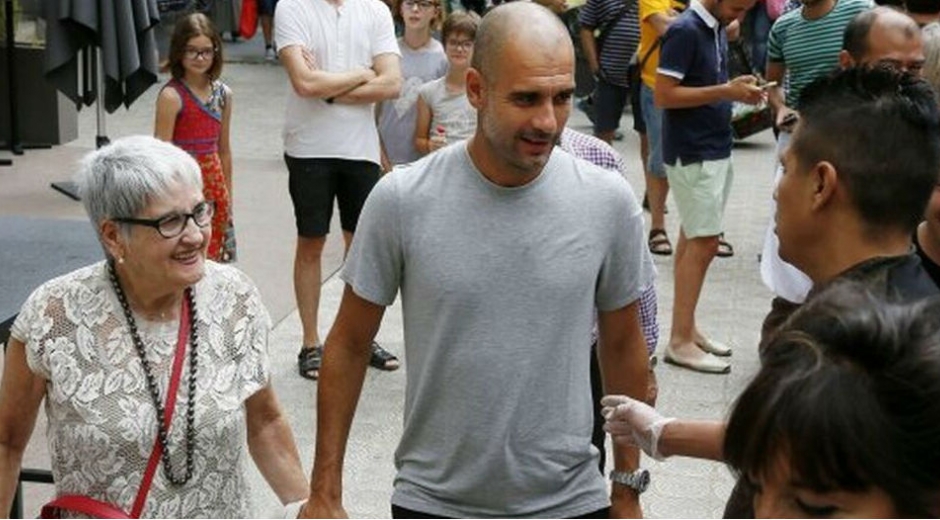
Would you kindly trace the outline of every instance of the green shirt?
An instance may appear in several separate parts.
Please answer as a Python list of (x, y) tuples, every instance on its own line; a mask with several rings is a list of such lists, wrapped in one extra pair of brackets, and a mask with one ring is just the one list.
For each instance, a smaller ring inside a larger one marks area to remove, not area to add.
[(804, 18), (802, 7), (786, 13), (776, 20), (771, 30), (768, 41), (768, 61), (783, 64), (789, 74), (786, 105), (795, 108), (803, 88), (816, 79), (827, 74), (838, 66), (839, 53), (842, 49), (843, 33), (850, 20), (859, 13), (872, 7), (871, 0), (838, 0), (830, 12), (820, 18), (812, 20)]

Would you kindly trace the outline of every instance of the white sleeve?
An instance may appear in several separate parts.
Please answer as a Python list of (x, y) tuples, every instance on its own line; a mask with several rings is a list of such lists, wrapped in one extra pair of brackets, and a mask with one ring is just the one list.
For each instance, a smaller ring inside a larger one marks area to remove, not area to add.
[(304, 27), (305, 18), (302, 13), (297, 2), (289, 1), (281, 1), (277, 6), (274, 17), (275, 35), (275, 40), (279, 48), (284, 48), (294, 45), (308, 46), (308, 44)]
[(395, 33), (393, 20), (391, 12), (387, 6), (379, 0), (373, 1), (373, 27), (371, 45), (373, 58), (380, 55), (390, 53), (400, 56), (401, 54)]

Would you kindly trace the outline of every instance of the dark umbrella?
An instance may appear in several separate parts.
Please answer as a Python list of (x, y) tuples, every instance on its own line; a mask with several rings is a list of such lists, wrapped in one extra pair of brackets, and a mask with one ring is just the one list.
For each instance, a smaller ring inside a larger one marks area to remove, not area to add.
[[(44, 0), (43, 11), (47, 26), (46, 33), (45, 76), (63, 93), (77, 103), (89, 105), (94, 101), (101, 101), (101, 82), (104, 90), (103, 102), (98, 105), (112, 114), (120, 105), (129, 106), (158, 79), (158, 52), (153, 28), (160, 22), (157, 0)], [(83, 68), (84, 92), (79, 92), (79, 57), (83, 50), (86, 54)], [(87, 59), (95, 51), (100, 52), (98, 59)], [(91, 75), (96, 81), (89, 81)]]
[[(43, 0), (43, 15), (46, 21), (45, 77), (59, 90), (79, 105), (97, 102), (97, 147), (107, 144), (105, 110), (111, 114), (121, 105), (128, 107), (158, 79), (158, 56), (154, 27), (161, 21), (156, 0)], [(73, 198), (78, 199), (72, 183), (53, 183), (53, 187)], [(79, 69), (84, 86), (79, 87)]]

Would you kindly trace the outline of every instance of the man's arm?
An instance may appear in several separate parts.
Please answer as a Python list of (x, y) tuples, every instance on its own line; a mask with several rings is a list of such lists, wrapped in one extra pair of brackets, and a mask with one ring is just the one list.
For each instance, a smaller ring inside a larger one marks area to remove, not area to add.
[(660, 37), (664, 35), (669, 26), (676, 17), (675, 15), (672, 15), (667, 12), (657, 12), (651, 14), (643, 20), (650, 24)]
[(374, 70), (365, 68), (342, 72), (329, 72), (317, 69), (313, 66), (305, 55), (303, 47), (299, 45), (292, 45), (279, 49), (279, 60), (285, 68), (294, 91), (301, 97), (320, 98), (334, 98), (352, 90), (373, 80), (377, 76)]
[(723, 447), (726, 423), (719, 421), (687, 420), (680, 419), (669, 423), (664, 426), (658, 444), (660, 454), (665, 457), (674, 456), (682, 456), (723, 462)]
[(350, 286), (346, 285), (338, 314), (325, 344), (323, 360), (319, 375), (317, 398), (317, 427), (316, 450), (311, 481), (309, 500), (302, 510), (300, 517), (321, 518), (347, 516), (342, 504), (342, 480), (343, 464), (348, 436), (370, 357), (370, 345), (380, 326), (385, 307), (374, 304), (357, 295)]
[(387, 53), (376, 56), (373, 60), (373, 69), (376, 76), (372, 79), (335, 98), (335, 103), (350, 104), (364, 104), (377, 102), (398, 97), (400, 93), (402, 82), (400, 67), (400, 57), (393, 53)]
[(681, 85), (679, 79), (662, 73), (658, 73), (654, 93), (655, 105), (665, 109), (693, 108), (725, 100), (756, 104), (762, 100), (763, 92), (760, 88), (756, 86), (757, 78), (751, 75), (744, 75), (736, 77), (724, 84), (700, 87), (690, 87)]
[[(617, 393), (627, 395), (641, 401), (646, 399), (648, 386), (647, 379), (649, 370), (647, 349), (640, 325), (637, 301), (617, 310), (598, 312), (598, 350), (599, 362), (605, 394)], [(642, 517), (637, 494), (632, 489), (615, 483), (611, 490), (611, 517)], [(618, 471), (635, 471), (639, 466), (639, 451), (634, 447), (614, 443), (614, 468)]]
[(594, 27), (580, 26), (579, 33), (582, 48), (592, 74), (597, 75), (600, 69), (599, 62), (599, 58), (597, 51), (596, 39), (594, 33)]

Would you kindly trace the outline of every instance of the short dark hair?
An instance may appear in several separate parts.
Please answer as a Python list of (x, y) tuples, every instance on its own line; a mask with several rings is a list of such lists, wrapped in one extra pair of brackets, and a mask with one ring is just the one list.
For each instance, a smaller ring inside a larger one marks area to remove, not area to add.
[(478, 14), (472, 11), (457, 11), (448, 15), (444, 21), (441, 32), (441, 41), (445, 46), (450, 35), (455, 34), (461, 34), (466, 36), (471, 40), (475, 39), (481, 18)]
[(223, 48), (220, 34), (210, 19), (202, 13), (191, 13), (179, 19), (176, 23), (170, 43), (169, 55), (165, 66), (174, 78), (181, 79), (186, 74), (182, 64), (188, 41), (194, 37), (205, 36), (211, 40), (214, 50), (213, 62), (206, 74), (212, 79), (218, 79), (221, 74), (223, 63)]
[(940, 174), (940, 117), (931, 87), (922, 79), (911, 74), (882, 67), (855, 67), (837, 71), (810, 84), (802, 92), (799, 103), (800, 124), (790, 144), (798, 164), (805, 169), (824, 161), (831, 163), (837, 169), (839, 182), (846, 187), (855, 208), (870, 235), (887, 230), (901, 230), (911, 233), (922, 218), (929, 198)]
[(868, 37), (875, 20), (878, 15), (875, 9), (869, 9), (859, 13), (852, 18), (845, 28), (843, 35), (843, 43), (842, 48), (857, 62), (863, 59), (868, 51)]
[(908, 12), (916, 14), (936, 14), (940, 13), (940, 3), (936, 0), (905, 0), (905, 7)]
[(724, 444), (724, 458), (736, 474), (759, 478), (772, 472), (782, 457), (799, 480), (816, 491), (883, 489), (892, 499), (900, 517), (934, 517), (940, 514), (940, 452), (936, 444), (940, 434), (940, 319), (940, 298), (905, 305), (888, 303), (852, 282), (837, 284), (814, 297), (790, 319), (768, 347), (761, 370), (737, 400), (728, 422)]

